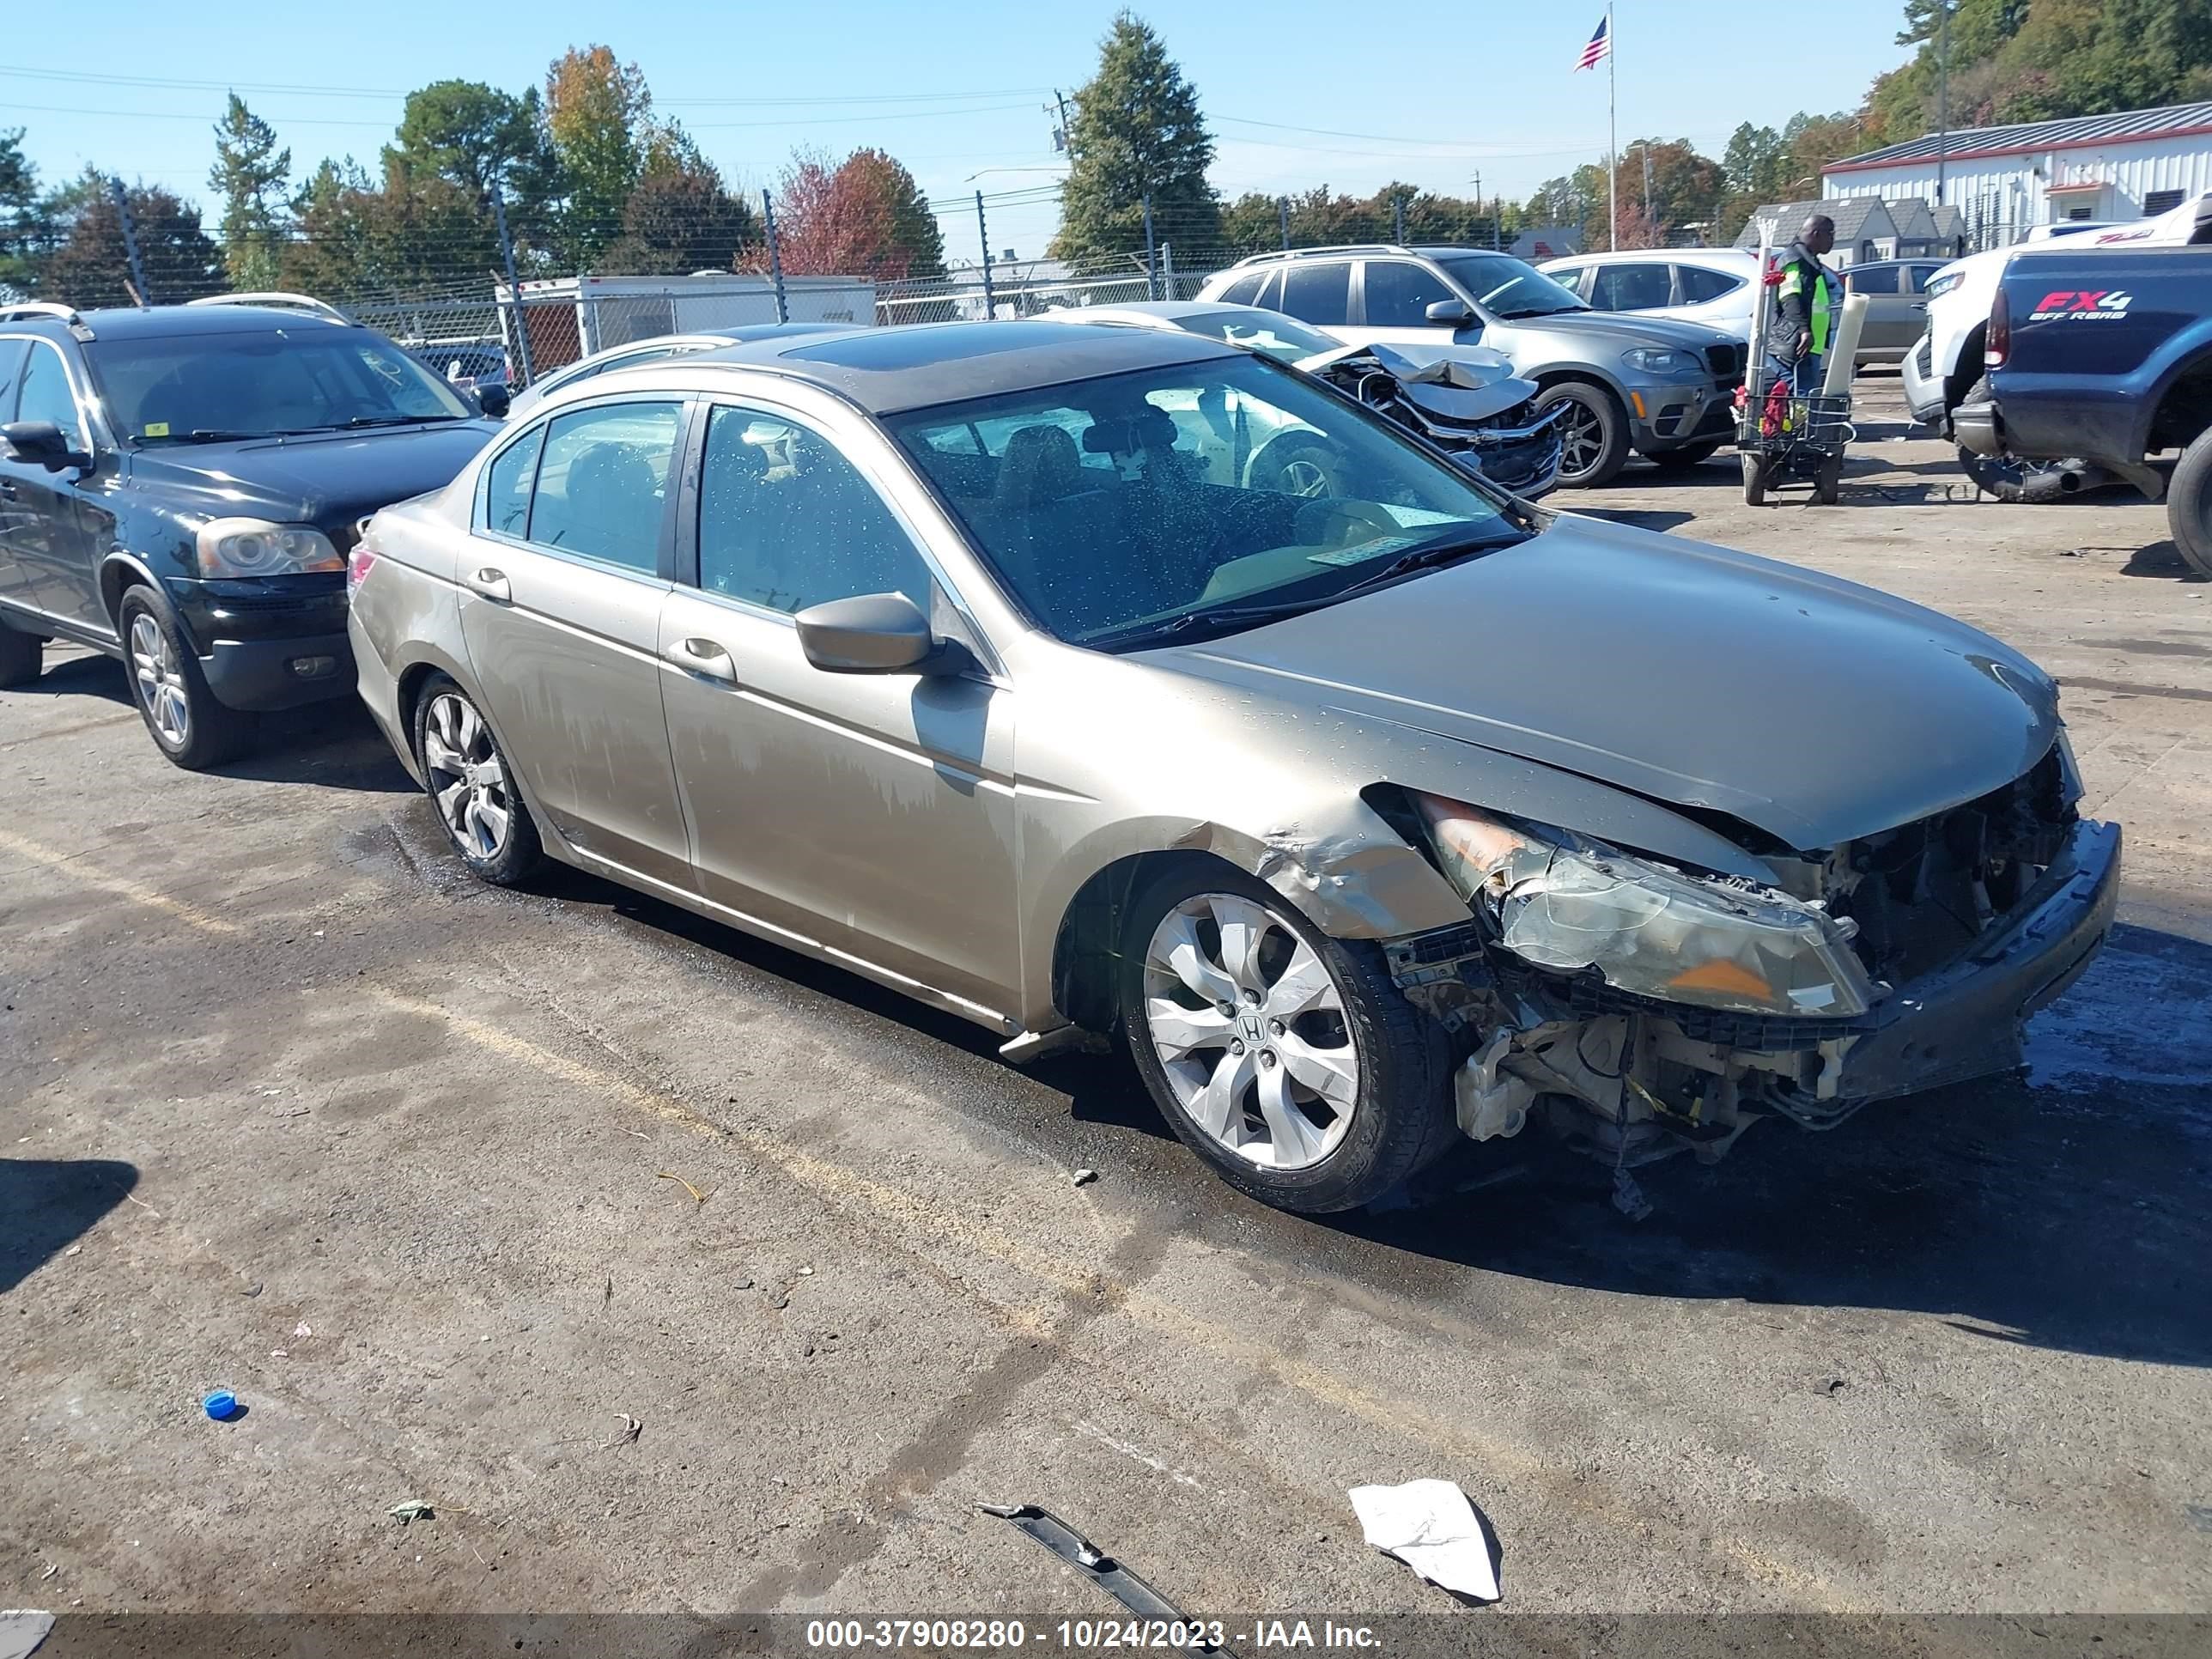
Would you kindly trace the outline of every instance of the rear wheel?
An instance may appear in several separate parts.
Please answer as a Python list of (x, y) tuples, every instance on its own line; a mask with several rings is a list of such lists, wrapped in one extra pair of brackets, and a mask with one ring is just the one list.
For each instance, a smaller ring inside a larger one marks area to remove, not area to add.
[(1824, 459), (1820, 463), (1814, 475), (1815, 496), (1818, 501), (1824, 505), (1836, 505), (1839, 501), (1842, 460), (1840, 455)]
[(19, 686), (33, 681), (42, 671), (43, 637), (25, 632), (0, 617), (0, 687)]
[(453, 848), (473, 873), (493, 884), (509, 885), (526, 878), (543, 860), (542, 843), (528, 808), (509, 778), (506, 759), (489, 726), (465, 691), (449, 678), (440, 674), (426, 686), (415, 715), (415, 743), (427, 791)]
[(2170, 529), (2178, 551), (2197, 573), (2212, 578), (2212, 428), (2209, 428), (2186, 447), (2169, 483), (2166, 501)]
[(1658, 470), (1670, 473), (1687, 471), (1711, 458), (1722, 446), (1719, 439), (1646, 455), (1646, 459)]
[(1597, 488), (1611, 483), (1626, 465), (1630, 451), (1626, 410), (1610, 391), (1589, 381), (1561, 381), (1544, 390), (1534, 401), (1539, 412), (1565, 404), (1556, 427), (1561, 443), (1561, 465), (1558, 483), (1561, 488)]
[(216, 700), (195, 655), (175, 624), (149, 589), (142, 586), (126, 592), (117, 611), (135, 700), (151, 738), (167, 759), (185, 770), (204, 770), (234, 759), (250, 747), (257, 726), (252, 714), (231, 708)]
[(1280, 1209), (1317, 1214), (1353, 1208), (1388, 1192), (1449, 1145), (1456, 1127), (1447, 1080), (1449, 1054), (1440, 1029), (1416, 1011), (1390, 979), (1376, 947), (1329, 939), (1266, 885), (1219, 864), (1192, 862), (1165, 869), (1133, 905), (1122, 954), (1121, 996), (1124, 1032), (1139, 1073), (1176, 1134), (1231, 1185)]
[(1766, 479), (1763, 459), (1756, 453), (1747, 451), (1740, 456), (1743, 498), (1747, 505), (1755, 507), (1763, 505), (1765, 498)]

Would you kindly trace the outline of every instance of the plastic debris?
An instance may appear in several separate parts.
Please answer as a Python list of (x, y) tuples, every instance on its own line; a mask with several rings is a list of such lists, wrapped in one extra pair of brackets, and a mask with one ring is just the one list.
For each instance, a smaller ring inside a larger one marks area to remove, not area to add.
[(1079, 1188), (1098, 1180), (1098, 1174), (1095, 1170), (1082, 1168), (1073, 1171), (1072, 1179), (1074, 1185)]
[(398, 1520), (404, 1526), (417, 1520), (430, 1520), (435, 1518), (435, 1510), (430, 1504), (422, 1500), (406, 1500), (391, 1507), (387, 1511), (387, 1516)]
[(208, 1393), (203, 1400), (203, 1409), (210, 1419), (219, 1422), (228, 1422), (240, 1415), (243, 1408), (232, 1390), (220, 1389)]
[(1437, 1479), (1420, 1479), (1394, 1486), (1374, 1485), (1351, 1488), (1348, 1494), (1369, 1545), (1406, 1563), (1422, 1578), (1458, 1594), (1489, 1602), (1500, 1600), (1501, 1592), (1488, 1532), (1469, 1500), (1455, 1483)]
[(682, 1177), (669, 1172), (655, 1172), (658, 1178), (673, 1181), (684, 1188), (692, 1197), (697, 1205), (703, 1206), (708, 1195)]
[(1189, 1620), (1149, 1583), (1052, 1513), (1029, 1503), (1008, 1505), (985, 1504), (977, 1506), (983, 1512), (1003, 1519), (1088, 1577), (1092, 1583), (1141, 1618), (1187, 1627), (1194, 1638), (1187, 1652), (1228, 1656), (1228, 1650), (1204, 1638), (1205, 1624)]
[(296, 1338), (303, 1338), (312, 1336), (313, 1333), (307, 1322), (302, 1321), (296, 1324), (292, 1335)]

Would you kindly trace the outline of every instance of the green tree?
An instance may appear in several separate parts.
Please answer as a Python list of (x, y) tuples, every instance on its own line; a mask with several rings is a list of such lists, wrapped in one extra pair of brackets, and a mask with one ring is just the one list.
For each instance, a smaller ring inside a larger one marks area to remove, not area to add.
[(735, 270), (744, 250), (758, 240), (758, 223), (747, 204), (727, 189), (719, 171), (700, 154), (680, 128), (672, 123), (653, 136), (642, 175), (624, 204), (622, 236), (608, 248), (604, 262), (609, 270), (642, 275), (681, 274), (704, 270)]
[(1211, 249), (1221, 241), (1219, 207), (1205, 176), (1215, 152), (1194, 88), (1150, 26), (1126, 10), (1118, 15), (1101, 45), (1099, 66), (1092, 79), (1075, 92), (1070, 135), (1071, 171), (1063, 190), (1060, 228), (1050, 250), (1058, 258), (1131, 252), (1145, 247), (1144, 202), (1150, 196), (1158, 234), (1186, 247)]
[(409, 94), (391, 152), (398, 154), (415, 173), (439, 175), (487, 204), (495, 186), (512, 202), (550, 189), (553, 169), (540, 98), (535, 87), (518, 97), (480, 82), (446, 79)]
[(550, 229), (555, 258), (578, 270), (591, 265), (621, 235), (623, 216), (631, 192), (643, 175), (653, 132), (650, 93), (636, 65), (622, 65), (605, 45), (568, 51), (548, 69), (544, 101), (546, 128), (566, 198)]
[(279, 148), (274, 130), (233, 93), (228, 95), (225, 114), (214, 128), (217, 158), (209, 177), (209, 187), (222, 200), (222, 231), (224, 263), (234, 289), (243, 290), (267, 289), (277, 281), (286, 228), (287, 186), (291, 167), (290, 149)]
[(37, 284), (39, 264), (55, 238), (50, 215), (40, 195), (36, 168), (21, 152), (22, 129), (0, 131), (0, 295), (28, 294)]

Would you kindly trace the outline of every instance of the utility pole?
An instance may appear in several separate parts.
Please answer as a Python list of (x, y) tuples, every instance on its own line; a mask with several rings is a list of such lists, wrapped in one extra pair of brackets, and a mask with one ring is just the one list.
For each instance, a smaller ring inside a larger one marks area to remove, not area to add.
[(1400, 245), (1404, 244), (1404, 198), (1401, 193), (1394, 198), (1394, 243)]
[(132, 296), (136, 304), (143, 309), (155, 301), (146, 278), (126, 195), (119, 176), (111, 176), (108, 181), (111, 193), (116, 207), (132, 281)]
[(515, 327), (517, 361), (524, 386), (535, 379), (527, 325), (514, 251), (504, 207), (503, 191), (496, 179), (492, 183), (490, 193)]
[(1617, 248), (1618, 201), (1617, 88), (1617, 40), (1613, 26), (1613, 7), (1608, 3), (1607, 14), (1607, 60), (1608, 81), (1608, 251)]
[(1948, 125), (1948, 23), (1953, 0), (1938, 0), (1939, 129), (1936, 173), (1936, 204), (1944, 205), (1947, 179)]
[(1055, 148), (1063, 153), (1073, 155), (1073, 140), (1067, 116), (1066, 100), (1056, 88), (1054, 92), (1054, 104), (1058, 110), (1059, 124), (1057, 131), (1058, 142)]
[(763, 189), (762, 192), (763, 209), (763, 226), (769, 250), (777, 323), (781, 324), (789, 320), (786, 292), (770, 191)]
[(1290, 206), (1287, 196), (1279, 198), (1281, 246), (1285, 252), (1291, 247), (1290, 224)]
[(1651, 159), (1650, 155), (1649, 140), (1641, 141), (1644, 183), (1644, 214), (1648, 235), (1656, 228), (1653, 219), (1651, 195), (1652, 186)]

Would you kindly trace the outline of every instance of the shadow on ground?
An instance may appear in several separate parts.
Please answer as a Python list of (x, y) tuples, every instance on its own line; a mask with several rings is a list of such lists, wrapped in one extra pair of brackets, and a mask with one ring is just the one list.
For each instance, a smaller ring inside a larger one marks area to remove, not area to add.
[(47, 1261), (82, 1237), (106, 1212), (122, 1202), (138, 1182), (137, 1170), (129, 1163), (110, 1160), (54, 1160), (0, 1158), (0, 1295), (12, 1290)]

